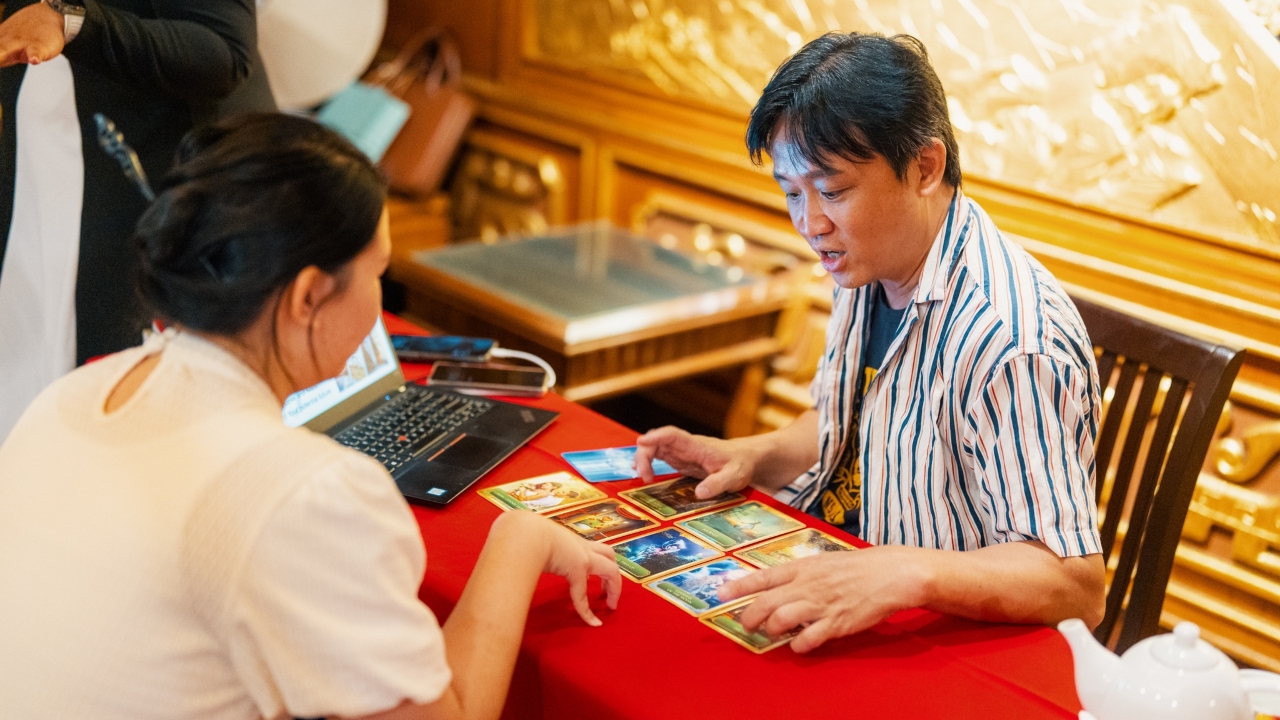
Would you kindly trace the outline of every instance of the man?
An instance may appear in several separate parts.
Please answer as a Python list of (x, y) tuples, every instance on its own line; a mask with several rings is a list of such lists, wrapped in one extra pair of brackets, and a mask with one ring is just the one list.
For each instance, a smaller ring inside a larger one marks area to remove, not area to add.
[(730, 441), (694, 436), (670, 426), (649, 432), (638, 440), (637, 467), (648, 480), (654, 456), (700, 478), (700, 498), (753, 485), (877, 545), (851, 553), (828, 553), (751, 574), (722, 588), (724, 600), (761, 592), (743, 618), (748, 628), (777, 633), (804, 625), (791, 647), (802, 653), (836, 637), (859, 632), (901, 609), (919, 607), (984, 620), (1045, 623), (1078, 616), (1095, 626), (1102, 618), (1104, 569), (1096, 526), (1093, 449), (1100, 406), (1091, 344), (1073, 304), (1046, 269), (998, 232), (985, 212), (962, 193), (958, 156), (943, 90), (918, 39), (854, 33), (826, 35), (808, 44), (779, 68), (751, 114), (746, 143), (757, 164), (767, 149), (796, 228), (809, 242), (837, 283), (826, 349), (812, 387), (818, 406), (778, 432)]

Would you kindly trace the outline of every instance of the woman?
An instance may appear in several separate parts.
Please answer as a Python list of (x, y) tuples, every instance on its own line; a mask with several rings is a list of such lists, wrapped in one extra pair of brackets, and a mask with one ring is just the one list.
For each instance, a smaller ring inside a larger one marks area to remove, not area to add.
[(507, 512), (494, 523), (473, 574), (443, 629), (415, 596), (426, 563), (416, 522), (382, 465), (319, 434), (283, 426), (280, 406), (288, 395), (338, 373), (380, 314), (379, 279), (391, 251), (383, 205), (385, 186), (371, 163), (349, 143), (310, 121), (281, 115), (248, 115), (192, 132), (180, 146), (177, 164), (135, 232), (141, 263), (140, 296), (171, 329), (135, 348), (78, 369), (51, 385), (27, 408), (0, 453), (0, 716), (29, 718), (272, 718), (282, 715), (399, 718), (495, 718), (502, 707), (534, 586), (542, 571), (566, 576), (577, 612), (597, 626), (585, 594), (589, 575), (601, 576), (609, 607), (615, 607), (621, 583), (611, 551), (529, 512)]
[(133, 293), (134, 258), (127, 241), (146, 205), (140, 192), (122, 173), (117, 162), (99, 149), (93, 115), (101, 112), (114, 121), (137, 152), (144, 170), (158, 180), (169, 167), (179, 140), (193, 126), (245, 110), (275, 110), (258, 51), (254, 0), (7, 0), (0, 29), (0, 269), (0, 391), (0, 443), (27, 404), (50, 382), (90, 358), (136, 345), (147, 320)]

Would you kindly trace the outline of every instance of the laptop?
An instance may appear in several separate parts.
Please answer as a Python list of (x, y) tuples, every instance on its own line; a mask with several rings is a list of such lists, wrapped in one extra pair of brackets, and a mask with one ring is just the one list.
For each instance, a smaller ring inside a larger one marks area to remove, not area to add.
[(389, 335), (381, 318), (350, 359), (343, 374), (288, 397), (282, 412), (287, 426), (303, 426), (326, 434), (377, 459), (387, 467), (401, 491), (408, 499), (439, 505), (448, 503), (552, 422), (560, 413), (407, 383), (391, 345)]

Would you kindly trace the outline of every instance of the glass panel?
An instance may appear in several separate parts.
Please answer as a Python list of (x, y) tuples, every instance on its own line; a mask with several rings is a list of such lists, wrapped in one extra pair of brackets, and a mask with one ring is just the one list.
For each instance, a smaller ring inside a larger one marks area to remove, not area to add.
[(740, 277), (735, 280), (726, 270), (661, 246), (651, 240), (616, 229), (592, 225), (569, 229), (551, 235), (491, 244), (467, 243), (418, 254), (414, 259), (488, 291), (562, 319), (573, 320), (613, 311), (733, 289), (757, 282), (756, 278)]

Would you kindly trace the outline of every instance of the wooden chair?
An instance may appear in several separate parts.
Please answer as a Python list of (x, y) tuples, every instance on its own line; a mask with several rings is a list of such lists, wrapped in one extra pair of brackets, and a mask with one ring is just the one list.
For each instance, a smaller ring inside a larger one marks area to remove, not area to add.
[(1159, 618), (1181, 531), (1196, 482), (1229, 392), (1243, 359), (1244, 351), (1194, 338), (1087, 300), (1073, 298), (1098, 354), (1097, 364), (1104, 394), (1103, 417), (1097, 440), (1097, 497), (1101, 518), (1101, 541), (1108, 568), (1113, 570), (1107, 593), (1105, 618), (1094, 633), (1105, 644), (1118, 634), (1114, 647), (1119, 653), (1159, 630)]

